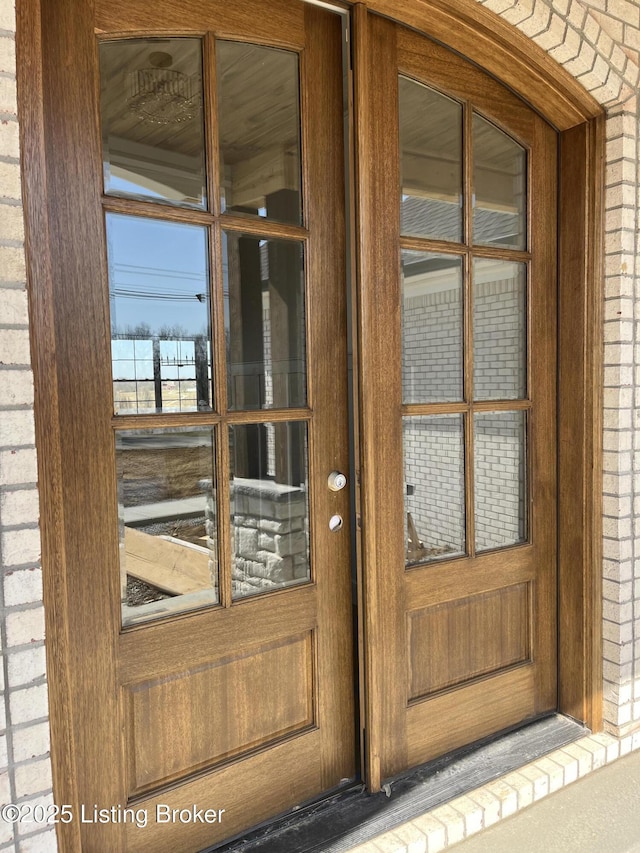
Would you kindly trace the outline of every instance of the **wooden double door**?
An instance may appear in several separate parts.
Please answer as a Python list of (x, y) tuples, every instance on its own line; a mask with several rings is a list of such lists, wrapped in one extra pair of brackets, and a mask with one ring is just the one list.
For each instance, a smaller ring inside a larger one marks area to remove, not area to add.
[[(41, 199), (41, 233), (50, 270), (35, 271), (36, 365), (51, 391), (38, 407), (48, 602), (55, 785), (73, 804), (74, 820), (59, 827), (66, 850), (199, 850), (363, 776), (371, 788), (404, 769), (555, 708), (555, 134), (543, 120), (494, 80), (426, 38), (356, 7), (347, 50), (344, 15), (304, 2), (188, 3), (43, 2), (41, 156), (47, 177), (26, 189)], [(354, 86), (353, 126), (344, 119)]]

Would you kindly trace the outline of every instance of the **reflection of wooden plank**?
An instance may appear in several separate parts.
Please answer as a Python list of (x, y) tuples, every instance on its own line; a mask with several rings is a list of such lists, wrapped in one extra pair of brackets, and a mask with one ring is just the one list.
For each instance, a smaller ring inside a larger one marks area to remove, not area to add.
[(125, 526), (126, 573), (173, 595), (179, 595), (212, 588), (208, 554), (185, 543), (184, 545), (145, 533)]

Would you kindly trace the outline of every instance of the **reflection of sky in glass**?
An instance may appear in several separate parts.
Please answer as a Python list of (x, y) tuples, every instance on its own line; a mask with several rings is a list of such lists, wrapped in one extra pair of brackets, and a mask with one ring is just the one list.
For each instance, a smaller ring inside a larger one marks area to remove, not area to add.
[[(107, 214), (107, 233), (112, 335), (142, 334), (146, 337), (187, 338), (199, 335), (209, 338), (208, 269), (206, 227), (165, 222), (117, 214)], [(121, 358), (114, 348), (114, 358)], [(136, 358), (149, 356), (136, 353)], [(130, 357), (122, 350), (122, 358)]]

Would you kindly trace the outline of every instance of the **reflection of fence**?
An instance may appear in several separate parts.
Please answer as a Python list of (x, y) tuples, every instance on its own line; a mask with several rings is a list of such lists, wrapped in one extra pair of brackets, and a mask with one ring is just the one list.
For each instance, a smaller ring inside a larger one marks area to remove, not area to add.
[(209, 409), (211, 392), (210, 343), (202, 336), (178, 339), (142, 338), (129, 335), (115, 335), (112, 339), (112, 364), (115, 408), (118, 412), (171, 411), (187, 411)]

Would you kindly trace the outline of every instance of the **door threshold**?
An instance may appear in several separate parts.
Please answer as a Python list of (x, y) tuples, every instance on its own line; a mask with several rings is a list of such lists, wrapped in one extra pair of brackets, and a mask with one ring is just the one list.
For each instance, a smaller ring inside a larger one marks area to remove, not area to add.
[(571, 743), (588, 734), (588, 729), (567, 717), (552, 715), (493, 736), (402, 774), (386, 783), (384, 791), (371, 795), (360, 785), (344, 790), (313, 804), (288, 813), (238, 839), (207, 849), (206, 853), (332, 853), (345, 853), (454, 799)]

